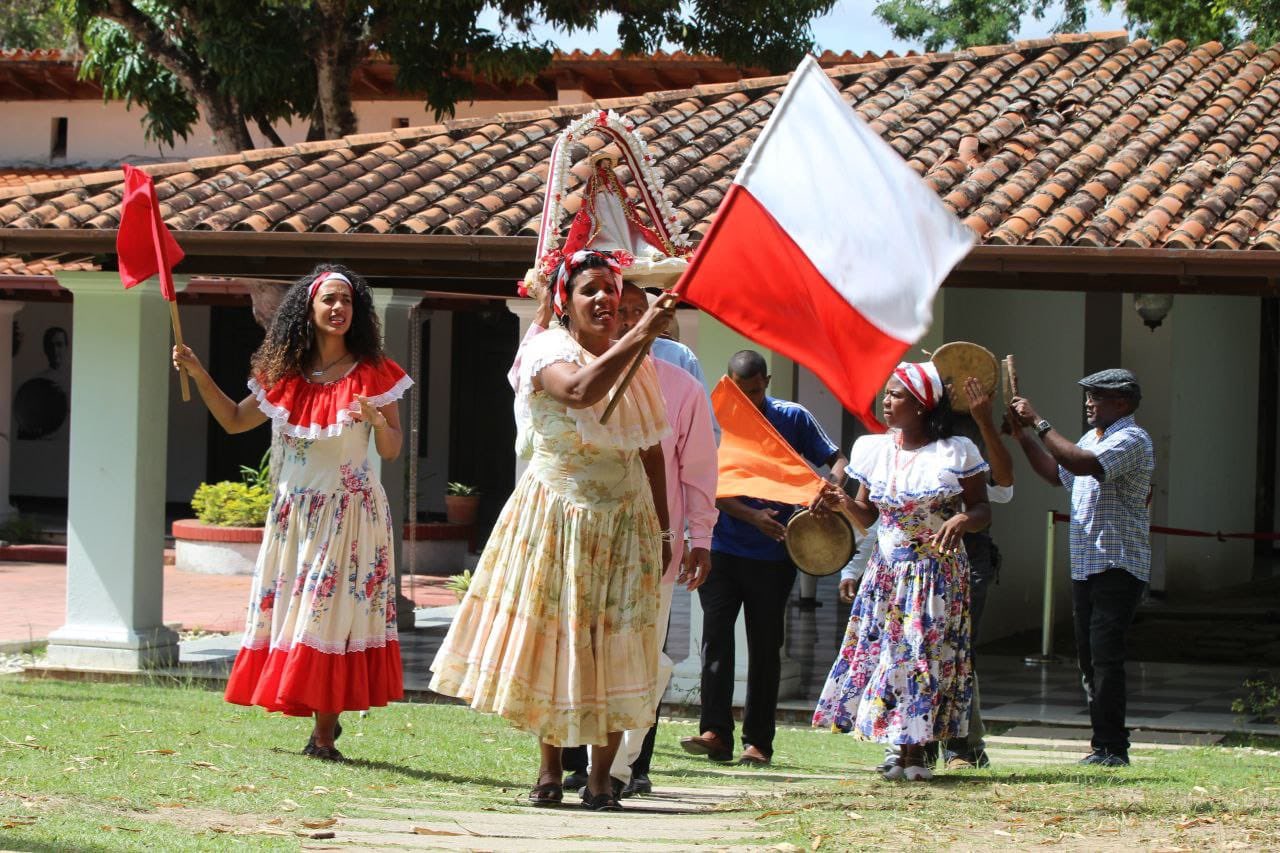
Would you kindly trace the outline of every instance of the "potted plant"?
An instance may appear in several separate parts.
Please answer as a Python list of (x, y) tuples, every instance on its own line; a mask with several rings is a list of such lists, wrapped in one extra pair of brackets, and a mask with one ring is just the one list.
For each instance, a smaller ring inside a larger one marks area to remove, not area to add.
[(448, 482), (445, 499), (447, 519), (450, 523), (464, 525), (474, 525), (477, 516), (481, 494), (477, 488), (460, 482)]
[(242, 482), (227, 481), (200, 484), (193, 497), (192, 506), (197, 518), (178, 520), (172, 524), (175, 543), (175, 567), (183, 570), (223, 574), (252, 574), (257, 555), (263, 536), (263, 528), (272, 498), (269, 449), (263, 456), (258, 467), (241, 466)]
[(465, 596), (472, 580), (472, 572), (468, 569), (458, 574), (452, 575), (444, 582), (444, 587), (453, 593), (458, 601), (461, 602)]

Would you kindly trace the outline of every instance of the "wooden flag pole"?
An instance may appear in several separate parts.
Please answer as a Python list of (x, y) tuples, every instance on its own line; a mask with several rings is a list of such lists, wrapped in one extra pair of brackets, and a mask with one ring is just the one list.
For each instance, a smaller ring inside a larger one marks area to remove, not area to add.
[[(150, 216), (152, 228), (152, 237), (157, 259), (157, 275), (160, 280), (162, 295), (169, 304), (170, 319), (176, 345), (180, 348), (184, 346), (181, 324), (176, 302), (176, 290), (172, 278), (172, 272), (165, 247), (165, 228), (157, 208), (153, 203), (150, 207)], [(189, 402), (191, 398), (188, 373), (185, 367), (179, 367), (181, 396), (184, 402)]]
[[(635, 356), (626, 373), (616, 388), (600, 420), (601, 425), (607, 423), (619, 403), (622, 396), (649, 352), (652, 345), (652, 339), (643, 345), (639, 352)], [(664, 309), (679, 302), (679, 294), (671, 291), (665, 293), (654, 303), (655, 307), (660, 306)]]
[[(182, 331), (176, 300), (169, 301), (170, 317), (176, 345), (181, 348), (185, 346)], [(179, 371), (180, 375), (180, 385), (183, 402), (189, 402), (191, 398), (188, 373), (185, 367), (181, 367)]]

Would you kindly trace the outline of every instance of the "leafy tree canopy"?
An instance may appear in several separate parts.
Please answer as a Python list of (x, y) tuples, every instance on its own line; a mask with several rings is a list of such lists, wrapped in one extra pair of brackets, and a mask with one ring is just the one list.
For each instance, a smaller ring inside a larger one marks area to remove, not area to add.
[(74, 45), (74, 36), (67, 31), (62, 20), (53, 10), (53, 0), (0, 0), (0, 48), (21, 49), (62, 48)]
[[(880, 0), (874, 9), (878, 17), (891, 27), (896, 37), (923, 42), (927, 50), (1005, 43), (1013, 39), (1024, 16), (1030, 15), (1039, 20), (1053, 14), (1060, 16), (1054, 28), (1058, 32), (1078, 32), (1087, 28), (1087, 0)], [(1193, 44), (1216, 40), (1230, 45), (1247, 38), (1267, 46), (1280, 40), (1280, 0), (1099, 0), (1103, 10), (1123, 9), (1128, 26), (1136, 36), (1149, 36), (1159, 41), (1180, 39)]]
[[(220, 151), (251, 148), (250, 124), (277, 145), (274, 123), (298, 119), (310, 122), (309, 138), (331, 138), (357, 130), (350, 92), (352, 72), (371, 51), (382, 51), (397, 65), (399, 89), (424, 93), (426, 104), (438, 117), (452, 114), (455, 104), (471, 96), (470, 72), (504, 82), (528, 79), (550, 63), (554, 45), (532, 35), (535, 25), (548, 24), (565, 33), (594, 29), (603, 13), (620, 13), (618, 33), (625, 52), (648, 52), (667, 42), (689, 51), (716, 55), (733, 64), (763, 66), (775, 72), (790, 69), (813, 44), (810, 21), (834, 6), (833, 0), (453, 0), (54, 0), (60, 20), (78, 37), (85, 51), (83, 73), (101, 81), (106, 95), (144, 107), (148, 135), (168, 146), (189, 134), (201, 114), (208, 121)], [(492, 31), (477, 24), (483, 12), (498, 12), (499, 26)]]

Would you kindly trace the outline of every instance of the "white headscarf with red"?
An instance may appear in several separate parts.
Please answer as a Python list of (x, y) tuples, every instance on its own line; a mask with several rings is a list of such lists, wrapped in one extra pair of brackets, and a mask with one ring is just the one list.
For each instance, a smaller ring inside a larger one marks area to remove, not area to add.
[(935, 408), (941, 400), (944, 392), (944, 385), (936, 366), (931, 362), (914, 363), (902, 362), (895, 369), (893, 374), (920, 403), (928, 410)]
[(557, 318), (563, 317), (568, 309), (568, 285), (573, 275), (586, 259), (591, 256), (598, 256), (606, 260), (606, 266), (612, 274), (618, 296), (621, 297), (622, 285), (622, 265), (614, 254), (588, 249), (584, 249), (565, 256), (557, 269), (553, 286), (553, 311)]

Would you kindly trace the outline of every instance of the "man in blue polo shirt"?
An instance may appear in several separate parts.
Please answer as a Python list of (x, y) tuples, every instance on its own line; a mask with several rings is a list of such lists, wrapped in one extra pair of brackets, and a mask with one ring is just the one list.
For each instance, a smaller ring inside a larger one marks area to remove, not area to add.
[[(703, 618), (700, 736), (685, 738), (680, 742), (685, 751), (717, 761), (732, 760), (734, 724), (732, 706), (735, 660), (735, 625), (739, 612), (744, 611), (748, 644), (747, 686), (742, 729), (743, 751), (738, 762), (745, 764), (768, 764), (772, 756), (786, 605), (797, 574), (784, 546), (785, 526), (796, 507), (743, 496), (717, 500), (720, 515), (713, 532), (710, 577), (698, 590)], [(757, 351), (743, 350), (731, 357), (727, 373), (783, 438), (814, 467), (829, 466), (833, 483), (841, 480), (847, 461), (804, 406), (770, 397), (766, 393), (770, 378), (764, 358)]]
[(1048, 482), (1066, 487), (1071, 493), (1070, 546), (1073, 616), (1079, 664), (1092, 724), (1092, 753), (1079, 763), (1112, 767), (1128, 765), (1129, 730), (1126, 726), (1126, 694), (1125, 665), (1127, 633), (1150, 576), (1149, 501), (1155, 463), (1151, 437), (1133, 419), (1142, 396), (1136, 376), (1128, 370), (1115, 368), (1097, 372), (1078, 381), (1085, 391), (1085, 415), (1091, 429), (1075, 444), (1060, 434), (1038, 414), (1028, 399), (1015, 398), (1011, 405), (1021, 428), (1015, 434), (1033, 469)]

